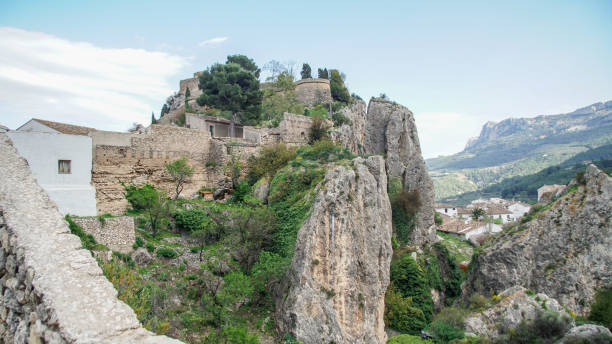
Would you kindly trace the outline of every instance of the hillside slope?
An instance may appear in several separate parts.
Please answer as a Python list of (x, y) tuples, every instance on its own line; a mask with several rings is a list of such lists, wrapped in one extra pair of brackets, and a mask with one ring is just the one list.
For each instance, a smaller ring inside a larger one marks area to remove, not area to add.
[(536, 173), (544, 168), (562, 163), (580, 153), (612, 143), (612, 100), (604, 103), (596, 103), (567, 114), (539, 116), (534, 118), (510, 118), (497, 123), (489, 122), (484, 125), (479, 137), (470, 140), (463, 151), (453, 155), (426, 160), (436, 189), (436, 199), (446, 198), (466, 192), (478, 190), (508, 178)]

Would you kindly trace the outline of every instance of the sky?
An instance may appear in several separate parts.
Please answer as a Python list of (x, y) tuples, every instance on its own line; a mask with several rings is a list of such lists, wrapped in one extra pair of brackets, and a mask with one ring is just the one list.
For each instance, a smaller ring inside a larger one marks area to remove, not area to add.
[(460, 152), (470, 137), (477, 136), (484, 122), (512, 118), (571, 112), (577, 108), (612, 98), (612, 1), (380, 1), (372, 2), (350, 1), (98, 1), (22, 1), (0, 0), (0, 123), (14, 129), (33, 117), (123, 132), (135, 122), (149, 124), (152, 111), (157, 117), (166, 98), (178, 89), (179, 81), (233, 54), (246, 54), (261, 66), (270, 60), (308, 62), (315, 72), (320, 67), (336, 68), (345, 73), (348, 89), (366, 100), (384, 93), (393, 100), (407, 107), (414, 113), (424, 156), (428, 158)]

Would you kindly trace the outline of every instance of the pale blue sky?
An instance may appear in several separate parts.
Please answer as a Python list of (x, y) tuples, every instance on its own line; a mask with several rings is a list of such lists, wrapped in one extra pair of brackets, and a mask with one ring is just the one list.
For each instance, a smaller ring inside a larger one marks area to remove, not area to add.
[[(415, 112), (424, 154), (428, 157), (460, 151), (468, 137), (476, 135), (487, 120), (565, 112), (600, 101), (612, 100), (612, 1), (422, 1), (381, 1), (364, 3), (352, 1), (267, 2), (263, 1), (168, 2), (82, 1), (0, 1), (0, 26), (11, 29), (4, 31), (4, 47), (0, 41), (0, 113), (0, 123), (13, 128), (34, 116), (116, 130), (126, 129), (134, 121), (148, 122), (151, 110), (158, 113), (168, 91), (178, 89), (178, 81), (231, 54), (240, 53), (253, 57), (260, 66), (270, 60), (309, 62), (315, 71), (318, 67), (338, 68), (346, 74), (349, 89), (366, 99), (382, 92)], [(19, 82), (16, 78), (35, 78), (27, 71), (54, 70), (47, 81)], [(228, 38), (219, 43), (200, 45), (203, 41), (222, 37)], [(70, 84), (81, 89), (73, 98)], [(96, 84), (96, 73), (105, 81), (103, 86)], [(80, 63), (92, 66), (93, 71), (85, 71)], [(143, 84), (152, 85), (150, 90), (143, 90)]]

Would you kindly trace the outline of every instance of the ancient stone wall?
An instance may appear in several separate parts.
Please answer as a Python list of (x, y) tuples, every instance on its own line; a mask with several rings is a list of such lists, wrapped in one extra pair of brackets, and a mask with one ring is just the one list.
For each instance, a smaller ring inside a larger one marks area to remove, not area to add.
[(311, 106), (317, 104), (324, 104), (332, 102), (330, 83), (328, 79), (315, 78), (301, 79), (295, 83), (295, 91), (296, 95), (295, 97), (297, 101), (307, 106)]
[(312, 119), (307, 116), (292, 114), (287, 112), (283, 114), (283, 119), (278, 126), (277, 131), (281, 142), (289, 144), (307, 144), (312, 123)]
[(26, 163), (18, 154), (5, 134), (0, 134), (0, 200), (0, 288), (1, 292), (0, 315), (0, 343), (124, 343), (177, 344), (182, 342), (162, 336), (157, 336), (141, 327), (132, 309), (117, 299), (117, 293), (112, 284), (106, 279), (89, 251), (82, 249), (79, 238), (71, 234), (66, 223), (44, 190), (37, 184)]
[(106, 245), (110, 250), (117, 251), (124, 253), (130, 253), (135, 239), (134, 221), (132, 217), (125, 216), (106, 218), (100, 217), (73, 217), (72, 220), (83, 229), (84, 232), (93, 236), (97, 242)]

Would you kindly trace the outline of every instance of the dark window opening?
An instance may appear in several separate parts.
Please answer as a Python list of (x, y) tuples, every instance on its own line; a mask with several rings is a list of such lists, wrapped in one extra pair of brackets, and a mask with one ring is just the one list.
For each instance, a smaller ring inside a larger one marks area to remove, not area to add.
[(70, 174), (71, 172), (71, 160), (58, 160), (58, 173), (61, 174)]

